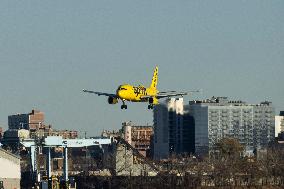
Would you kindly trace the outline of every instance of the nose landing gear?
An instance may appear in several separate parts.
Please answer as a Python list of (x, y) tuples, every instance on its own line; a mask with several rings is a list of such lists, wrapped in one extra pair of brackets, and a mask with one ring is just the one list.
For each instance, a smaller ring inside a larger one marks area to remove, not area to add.
[(127, 109), (127, 105), (126, 105), (124, 100), (121, 102), (124, 104), (121, 105), (121, 109)]
[(123, 104), (122, 106), (121, 104), (121, 109), (127, 109), (127, 105)]

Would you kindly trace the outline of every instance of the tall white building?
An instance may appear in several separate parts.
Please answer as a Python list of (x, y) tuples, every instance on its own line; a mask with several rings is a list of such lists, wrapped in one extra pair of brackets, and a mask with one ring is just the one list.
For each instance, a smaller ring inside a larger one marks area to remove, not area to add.
[(154, 111), (154, 159), (164, 159), (168, 158), (171, 154), (190, 153), (191, 149), (189, 136), (194, 133), (192, 131), (190, 134), (190, 125), (186, 124), (189, 123), (188, 118), (183, 102), (183, 98), (171, 98), (166, 100), (160, 104), (155, 106)]

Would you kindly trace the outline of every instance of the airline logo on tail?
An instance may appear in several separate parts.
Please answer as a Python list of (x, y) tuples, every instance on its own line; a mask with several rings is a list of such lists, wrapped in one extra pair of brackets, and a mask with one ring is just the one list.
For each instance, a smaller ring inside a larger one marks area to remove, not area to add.
[(157, 84), (158, 80), (158, 68), (156, 65), (156, 67), (153, 74), (152, 81), (150, 87), (150, 88), (155, 89), (156, 89)]
[[(126, 84), (121, 85), (117, 88), (116, 93), (109, 93), (99, 92), (87, 90), (83, 90), (83, 92), (92, 93), (96, 94), (99, 96), (103, 95), (108, 97), (108, 103), (111, 104), (116, 104), (120, 99), (122, 102), (121, 109), (127, 109), (126, 101), (133, 102), (144, 102), (148, 103), (148, 109), (153, 109), (154, 105), (158, 104), (159, 102), (158, 100), (162, 98), (177, 96), (183, 96), (189, 94), (186, 92), (178, 92), (174, 91), (160, 92), (157, 90), (158, 76), (158, 68), (156, 65), (153, 75), (151, 83), (149, 87), (150, 88), (147, 88), (141, 85), (137, 86)], [(193, 92), (199, 92), (197, 91), (190, 91)]]

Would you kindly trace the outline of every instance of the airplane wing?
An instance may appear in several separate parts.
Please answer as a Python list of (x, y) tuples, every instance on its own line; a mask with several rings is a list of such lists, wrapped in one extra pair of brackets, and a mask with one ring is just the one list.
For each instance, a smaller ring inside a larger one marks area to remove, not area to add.
[(89, 90), (85, 90), (84, 88), (83, 92), (97, 94), (99, 96), (103, 95), (104, 96), (112, 97), (116, 98), (118, 96), (115, 94), (108, 93), (98, 92)]
[(191, 93), (198, 92), (200, 92), (200, 90), (196, 90), (196, 91), (183, 92), (171, 91), (167, 91), (156, 93), (158, 94), (154, 96), (146, 95), (141, 97), (141, 99), (148, 99), (152, 97), (156, 97), (158, 99), (170, 97), (179, 96), (183, 96), (187, 95)]
[(186, 92), (180, 92), (170, 91), (168, 92), (159, 92), (156, 96), (157, 100), (158, 99), (169, 97), (180, 96), (188, 95), (188, 93)]

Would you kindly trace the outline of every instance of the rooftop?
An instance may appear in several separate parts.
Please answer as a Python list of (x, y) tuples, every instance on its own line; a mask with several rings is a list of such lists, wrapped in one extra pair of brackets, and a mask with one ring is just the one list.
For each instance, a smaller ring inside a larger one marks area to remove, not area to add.
[(247, 104), (246, 102), (239, 100), (229, 100), (228, 97), (214, 97), (214, 96), (210, 98), (212, 99), (198, 100), (189, 101), (190, 106), (191, 105), (194, 104), (204, 104), (220, 106), (230, 105), (235, 106), (241, 106), (245, 105), (252, 106), (250, 105), (261, 106), (268, 106), (272, 105), (272, 103), (268, 101), (265, 101), (258, 104)]

